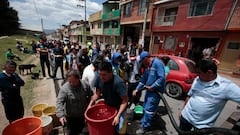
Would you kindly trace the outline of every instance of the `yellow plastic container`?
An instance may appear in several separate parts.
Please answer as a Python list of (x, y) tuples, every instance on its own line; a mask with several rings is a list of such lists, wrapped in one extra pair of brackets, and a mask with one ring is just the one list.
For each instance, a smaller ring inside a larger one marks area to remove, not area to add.
[(34, 105), (32, 108), (32, 112), (34, 116), (39, 117), (41, 117), (43, 113), (43, 110), (49, 105), (42, 103), (40, 104)]

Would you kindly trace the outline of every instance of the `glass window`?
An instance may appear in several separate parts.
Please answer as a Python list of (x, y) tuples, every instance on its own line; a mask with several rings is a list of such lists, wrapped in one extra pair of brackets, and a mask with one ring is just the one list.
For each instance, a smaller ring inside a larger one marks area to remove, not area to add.
[(214, 5), (215, 5), (216, 0), (192, 0), (191, 3), (189, 12), (189, 16), (195, 16), (208, 15), (212, 13)]
[(191, 61), (184, 61), (184, 62), (186, 65), (188, 69), (191, 73), (197, 73), (196, 70), (195, 64)]
[(132, 2), (130, 2), (124, 5), (124, 15), (123, 13), (124, 17), (128, 17), (131, 16), (132, 8)]
[(178, 7), (173, 7), (175, 8), (170, 8), (165, 10), (164, 22), (175, 22), (178, 9)]
[(238, 42), (230, 42), (227, 47), (227, 49), (236, 49), (236, 50), (240, 49), (240, 43)]
[(170, 70), (179, 70), (179, 66), (178, 65), (175, 61), (171, 59), (170, 61), (169, 59), (169, 63), (168, 61), (167, 66), (169, 66)]
[(118, 24), (119, 24), (118, 20), (113, 20), (112, 23), (112, 28), (118, 28)]
[(98, 28), (101, 28), (102, 23), (100, 21), (98, 24)]
[(162, 49), (163, 47), (163, 50), (175, 50), (176, 46), (176, 42), (177, 38), (175, 37), (170, 36), (165, 39)]
[(159, 44), (160, 42), (160, 36), (154, 36), (154, 44)]
[(104, 23), (104, 28), (109, 28), (110, 23), (109, 22), (109, 21), (105, 22)]
[(146, 4), (147, 0), (141, 0), (139, 1), (139, 5), (138, 14), (139, 16), (144, 15), (145, 10), (146, 8)]

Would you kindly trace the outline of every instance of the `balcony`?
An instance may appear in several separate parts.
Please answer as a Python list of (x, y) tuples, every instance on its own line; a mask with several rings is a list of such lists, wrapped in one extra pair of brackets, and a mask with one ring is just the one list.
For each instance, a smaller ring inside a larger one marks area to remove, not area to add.
[(120, 35), (120, 27), (118, 28), (107, 28), (103, 29), (103, 34), (108, 35)]
[(120, 18), (120, 15), (121, 13), (119, 9), (118, 10), (112, 11), (108, 13), (102, 15), (102, 21), (105, 21), (112, 20)]
[(175, 23), (177, 15), (169, 15), (167, 16), (157, 16), (155, 23), (155, 25), (166, 26), (171, 26), (175, 25)]

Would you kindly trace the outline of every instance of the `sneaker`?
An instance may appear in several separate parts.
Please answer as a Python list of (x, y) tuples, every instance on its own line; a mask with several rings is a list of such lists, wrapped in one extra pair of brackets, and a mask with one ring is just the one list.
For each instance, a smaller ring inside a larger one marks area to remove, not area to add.
[(136, 129), (136, 134), (139, 135), (143, 135), (145, 132), (146, 131), (142, 128), (141, 128), (137, 130)]
[(48, 77), (44, 77), (43, 80), (46, 80), (47, 78)]
[(146, 133), (151, 133), (152, 129), (151, 131), (151, 128), (145, 128), (147, 129), (141, 128), (137, 130), (136, 133), (138, 135), (142, 135)]

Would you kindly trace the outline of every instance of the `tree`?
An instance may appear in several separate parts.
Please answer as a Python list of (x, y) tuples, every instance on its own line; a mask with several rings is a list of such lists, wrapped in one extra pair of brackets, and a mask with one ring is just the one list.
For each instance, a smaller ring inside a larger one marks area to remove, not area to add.
[(9, 7), (9, 1), (7, 0), (0, 0), (0, 36), (2, 35), (6, 35), (13, 34), (18, 30), (20, 25), (18, 16), (18, 12), (14, 9), (11, 7)]

